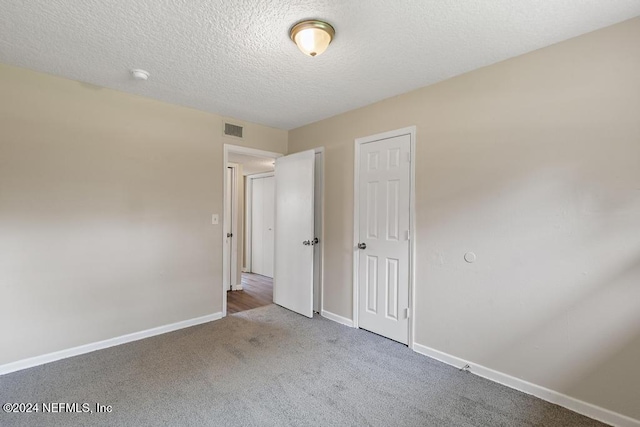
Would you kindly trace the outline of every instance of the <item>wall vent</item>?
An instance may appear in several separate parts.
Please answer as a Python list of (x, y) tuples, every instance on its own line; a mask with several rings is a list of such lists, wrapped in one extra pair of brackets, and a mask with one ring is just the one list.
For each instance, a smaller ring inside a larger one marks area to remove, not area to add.
[(226, 136), (230, 136), (239, 138), (243, 138), (243, 127), (241, 126), (225, 122), (224, 125), (224, 135)]

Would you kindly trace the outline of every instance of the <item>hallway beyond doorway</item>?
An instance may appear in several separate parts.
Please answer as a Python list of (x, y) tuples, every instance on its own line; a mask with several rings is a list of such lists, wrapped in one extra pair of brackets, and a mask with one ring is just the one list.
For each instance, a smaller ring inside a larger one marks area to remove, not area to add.
[(242, 290), (227, 292), (227, 313), (231, 314), (260, 307), (268, 305), (273, 303), (273, 280), (268, 277), (251, 273), (242, 273)]

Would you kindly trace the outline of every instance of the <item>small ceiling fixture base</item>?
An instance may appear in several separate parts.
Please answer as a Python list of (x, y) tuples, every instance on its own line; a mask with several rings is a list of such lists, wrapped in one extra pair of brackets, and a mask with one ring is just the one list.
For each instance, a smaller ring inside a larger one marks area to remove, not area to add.
[(145, 81), (149, 79), (150, 73), (144, 70), (140, 69), (133, 69), (132, 68), (131, 73), (134, 79), (138, 80), (142, 80)]
[(335, 29), (327, 22), (316, 20), (305, 20), (299, 22), (292, 26), (289, 32), (290, 37), (302, 52), (309, 56), (314, 57), (323, 53), (327, 48), (335, 36)]

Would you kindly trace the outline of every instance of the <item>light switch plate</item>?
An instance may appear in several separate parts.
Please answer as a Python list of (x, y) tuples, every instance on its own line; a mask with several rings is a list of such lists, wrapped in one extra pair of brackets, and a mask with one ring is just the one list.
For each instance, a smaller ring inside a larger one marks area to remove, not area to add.
[(212, 225), (218, 225), (219, 223), (219, 215), (217, 214), (212, 214), (212, 218), (211, 219)]

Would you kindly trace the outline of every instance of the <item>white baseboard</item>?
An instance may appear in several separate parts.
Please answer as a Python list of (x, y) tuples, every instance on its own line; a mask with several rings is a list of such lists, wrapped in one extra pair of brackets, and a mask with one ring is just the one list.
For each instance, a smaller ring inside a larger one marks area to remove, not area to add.
[(566, 408), (575, 412), (617, 427), (640, 427), (640, 421), (569, 396), (503, 373), (448, 354), (414, 342), (413, 351), (459, 368), (469, 365), (470, 372), (484, 378), (531, 395)]
[(0, 365), (0, 375), (2, 375), (63, 359), (103, 349), (114, 346), (131, 342), (189, 327), (213, 321), (222, 318), (222, 312), (212, 314), (174, 323), (141, 331), (88, 344), (21, 360), (2, 365)]
[(233, 285), (232, 287), (232, 291), (241, 290), (243, 290), (243, 288), (242, 284), (236, 284), (238, 285)]
[(324, 310), (321, 310), (321, 316), (338, 323), (351, 327), (355, 326), (354, 325), (352, 320)]

